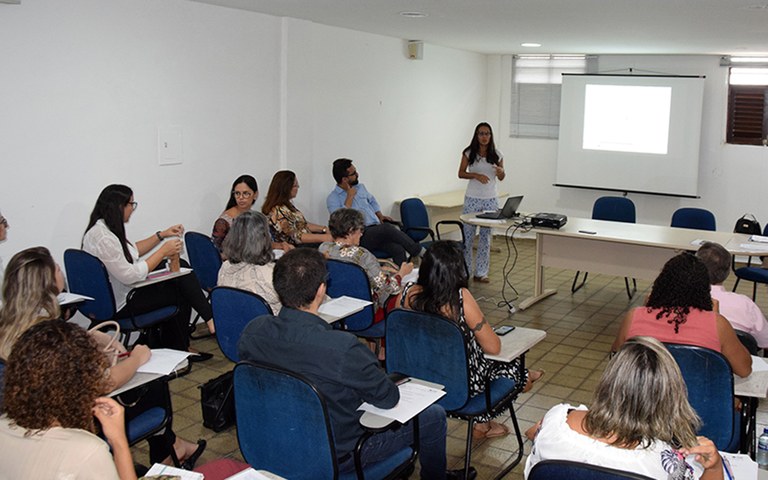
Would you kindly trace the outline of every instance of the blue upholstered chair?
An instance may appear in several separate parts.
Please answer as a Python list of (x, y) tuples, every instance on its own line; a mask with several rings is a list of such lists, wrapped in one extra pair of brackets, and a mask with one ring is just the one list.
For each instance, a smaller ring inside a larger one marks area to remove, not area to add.
[[(441, 240), (440, 226), (451, 225), (457, 226), (462, 235), (461, 246), (464, 242), (463, 224), (457, 220), (446, 220), (438, 222), (435, 226), (435, 232), (430, 228), (429, 215), (426, 207), (421, 199), (413, 197), (403, 200), (400, 204), (400, 215), (403, 226), (403, 231), (416, 242), (421, 244), (424, 248), (428, 248), (436, 239)], [(428, 236), (430, 240), (425, 240)]]
[[(162, 322), (176, 315), (178, 311), (177, 306), (166, 306), (144, 314), (132, 315), (128, 318), (116, 319), (115, 315), (117, 311), (113, 292), (107, 270), (101, 261), (96, 257), (84, 251), (75, 249), (67, 249), (64, 254), (64, 260), (70, 292), (90, 297), (95, 300), (84, 301), (78, 305), (78, 310), (91, 320), (92, 324), (108, 320), (115, 320), (120, 324), (121, 332), (125, 338), (127, 333), (133, 331), (148, 331)], [(131, 290), (128, 295), (129, 307), (131, 298), (137, 290)], [(187, 332), (178, 332), (185, 335)]]
[(220, 348), (226, 357), (233, 362), (239, 362), (238, 343), (244, 329), (251, 320), (262, 315), (272, 315), (273, 313), (267, 302), (260, 296), (254, 293), (234, 288), (220, 286), (212, 289), (210, 296), (216, 333), (216, 339)]
[[(593, 204), (592, 219), (599, 220), (629, 223), (636, 223), (636, 211), (634, 203), (627, 197), (604, 196), (597, 199)], [(577, 271), (573, 281), (571, 290), (573, 294), (580, 289), (586, 283), (589, 272), (584, 272), (584, 276), (580, 284), (578, 280), (581, 272)], [(625, 284), (628, 297), (631, 299), (637, 288), (636, 279), (632, 278), (633, 288), (630, 290), (629, 278), (625, 277)]]
[[(326, 264), (328, 273), (327, 294), (333, 298), (347, 296), (363, 300), (372, 301), (372, 294), (369, 279), (364, 269), (360, 266), (353, 263), (330, 259)], [(369, 305), (359, 312), (347, 317), (338, 323), (344, 329), (360, 337), (375, 339), (380, 339), (384, 337), (384, 321), (374, 324), (374, 305)]]
[[(740, 282), (743, 279), (753, 283), (752, 300), (755, 301), (758, 284), (768, 284), (768, 269), (763, 268), (760, 266), (752, 266), (751, 264), (752, 258), (750, 257), (747, 266), (736, 269), (733, 270), (736, 277), (736, 281), (733, 288), (735, 292)], [(763, 236), (768, 235), (768, 225), (767, 223), (763, 231)]]
[(696, 346), (665, 343), (665, 345), (679, 365), (688, 390), (688, 401), (702, 420), (703, 424), (698, 433), (711, 439), (720, 451), (735, 452), (739, 450), (741, 435), (741, 422), (739, 418), (739, 412), (734, 409), (734, 382), (731, 366), (723, 355), (710, 349)]
[[(206, 295), (209, 296), (212, 289), (217, 285), (218, 273), (222, 263), (221, 256), (209, 236), (201, 233), (191, 231), (185, 233), (185, 244), (191, 267)], [(190, 325), (190, 332), (194, 331), (196, 325), (201, 316), (198, 313)]]
[[(470, 396), (467, 342), (460, 328), (455, 322), (437, 315), (401, 309), (396, 309), (388, 314), (386, 321), (387, 352), (386, 359), (387, 372), (401, 374), (443, 385), (447, 393), (438, 402), (450, 416), (468, 421), (465, 460), (465, 476), (467, 475), (471, 460), (472, 434), (476, 417), (489, 412), (495, 414), (508, 410), (513, 424), (518, 443), (518, 453), (515, 459), (495, 477), (502, 478), (521, 461), (523, 453), (523, 441), (512, 404), (524, 387), (509, 378), (503, 377), (486, 383), (485, 393), (474, 396)], [(520, 368), (524, 369), (524, 361), (520, 361)]]
[[(234, 382), (238, 441), (243, 458), (254, 468), (266, 470), (286, 478), (299, 480), (346, 479), (362, 478), (369, 479), (398, 478), (412, 465), (416, 455), (416, 450), (409, 448), (402, 449), (387, 459), (368, 466), (362, 472), (356, 459), (357, 471), (340, 474), (338, 470), (337, 458), (327, 406), (324, 397), (311, 382), (302, 376), (274, 366), (252, 362), (241, 362), (235, 367)], [(359, 440), (355, 454), (356, 458), (369, 434)]]
[(687, 207), (680, 208), (673, 213), (671, 223), (671, 227), (716, 231), (716, 222), (714, 214), (705, 209)]
[(650, 480), (650, 477), (645, 476), (631, 472), (618, 470), (576, 462), (563, 460), (544, 460), (534, 465), (529, 474), (528, 480), (570, 480), (574, 479), (585, 480)]

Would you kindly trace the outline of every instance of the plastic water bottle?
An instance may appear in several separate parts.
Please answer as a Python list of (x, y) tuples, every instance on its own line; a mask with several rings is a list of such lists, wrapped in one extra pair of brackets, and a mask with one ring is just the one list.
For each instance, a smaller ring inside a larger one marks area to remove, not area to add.
[(768, 470), (768, 428), (764, 428), (763, 432), (758, 439), (758, 448), (756, 458), (759, 468), (766, 470)]

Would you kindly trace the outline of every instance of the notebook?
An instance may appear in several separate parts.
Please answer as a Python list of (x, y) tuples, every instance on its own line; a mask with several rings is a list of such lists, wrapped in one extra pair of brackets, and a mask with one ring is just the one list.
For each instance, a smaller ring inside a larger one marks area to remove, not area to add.
[(477, 214), (475, 218), (490, 219), (501, 219), (512, 218), (517, 215), (517, 210), (523, 198), (522, 194), (521, 196), (508, 197), (502, 209), (492, 212)]

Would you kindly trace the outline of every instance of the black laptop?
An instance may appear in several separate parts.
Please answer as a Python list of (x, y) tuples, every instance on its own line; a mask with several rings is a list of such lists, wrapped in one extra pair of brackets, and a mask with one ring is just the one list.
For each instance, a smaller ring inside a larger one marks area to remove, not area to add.
[(488, 219), (508, 219), (517, 216), (517, 210), (523, 198), (522, 194), (521, 196), (508, 197), (502, 209), (492, 212), (477, 214), (475, 218)]

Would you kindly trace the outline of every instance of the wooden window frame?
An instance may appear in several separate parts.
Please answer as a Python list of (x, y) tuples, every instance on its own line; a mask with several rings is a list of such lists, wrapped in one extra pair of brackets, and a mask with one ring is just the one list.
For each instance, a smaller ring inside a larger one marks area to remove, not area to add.
[(765, 146), (768, 135), (768, 109), (766, 105), (768, 98), (768, 86), (762, 85), (729, 85), (728, 102), (728, 112), (726, 138), (727, 143), (732, 144)]

